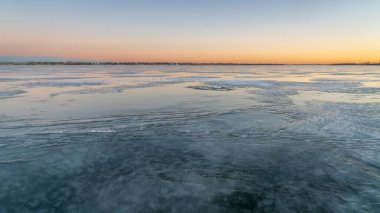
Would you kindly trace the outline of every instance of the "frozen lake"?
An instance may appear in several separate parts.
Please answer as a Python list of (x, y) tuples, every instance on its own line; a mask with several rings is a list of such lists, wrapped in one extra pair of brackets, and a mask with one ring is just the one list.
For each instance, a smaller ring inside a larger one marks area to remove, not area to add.
[(372, 66), (57, 66), (37, 66), (0, 66), (0, 212), (369, 212), (380, 212), (380, 66)]

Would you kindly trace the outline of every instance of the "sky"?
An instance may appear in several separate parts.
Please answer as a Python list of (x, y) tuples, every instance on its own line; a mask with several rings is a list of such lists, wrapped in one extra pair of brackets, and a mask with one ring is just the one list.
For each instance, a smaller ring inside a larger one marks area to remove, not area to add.
[(0, 56), (32, 56), (39, 57), (43, 56), (73, 58), (107, 61), (162, 62), (203, 62), (246, 63), (319, 63), (380, 62), (380, 0), (170, 0), (32, 0), (0, 0)]

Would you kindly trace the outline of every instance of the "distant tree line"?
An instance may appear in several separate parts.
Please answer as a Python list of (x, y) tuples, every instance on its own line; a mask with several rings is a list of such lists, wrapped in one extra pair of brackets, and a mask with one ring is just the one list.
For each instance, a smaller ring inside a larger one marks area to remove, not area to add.
[(66, 62), (0, 62), (0, 65), (285, 65), (283, 64), (276, 64), (266, 63), (259, 64), (237, 63), (207, 63), (185, 62), (73, 62), (70, 61)]
[(380, 60), (379, 62), (375, 63), (377, 62), (369, 62), (355, 63), (341, 63), (331, 64), (334, 65), (380, 65)]
[[(32, 62), (0, 62), (0, 65), (324, 65), (322, 64), (285, 64), (265, 63), (207, 63), (185, 62), (74, 62), (70, 61), (64, 62), (36, 62), (30, 61)], [(372, 62), (354, 63), (341, 63), (327, 64), (330, 65), (380, 65), (380, 61), (377, 63)]]

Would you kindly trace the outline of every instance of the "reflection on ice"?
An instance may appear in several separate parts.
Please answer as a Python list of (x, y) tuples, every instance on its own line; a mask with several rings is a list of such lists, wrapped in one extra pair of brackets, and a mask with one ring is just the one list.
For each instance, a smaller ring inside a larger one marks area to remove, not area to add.
[(0, 212), (229, 212), (380, 212), (380, 84), (379, 67), (372, 66), (128, 66), (0, 66), (0, 182)]

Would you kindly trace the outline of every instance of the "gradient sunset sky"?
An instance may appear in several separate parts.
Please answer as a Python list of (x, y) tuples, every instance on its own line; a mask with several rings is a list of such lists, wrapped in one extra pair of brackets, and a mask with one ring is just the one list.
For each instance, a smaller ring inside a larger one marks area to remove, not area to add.
[(0, 0), (0, 56), (52, 56), (110, 61), (144, 61), (265, 63), (322, 63), (380, 61), (380, 0), (170, 0), (61, 0)]

